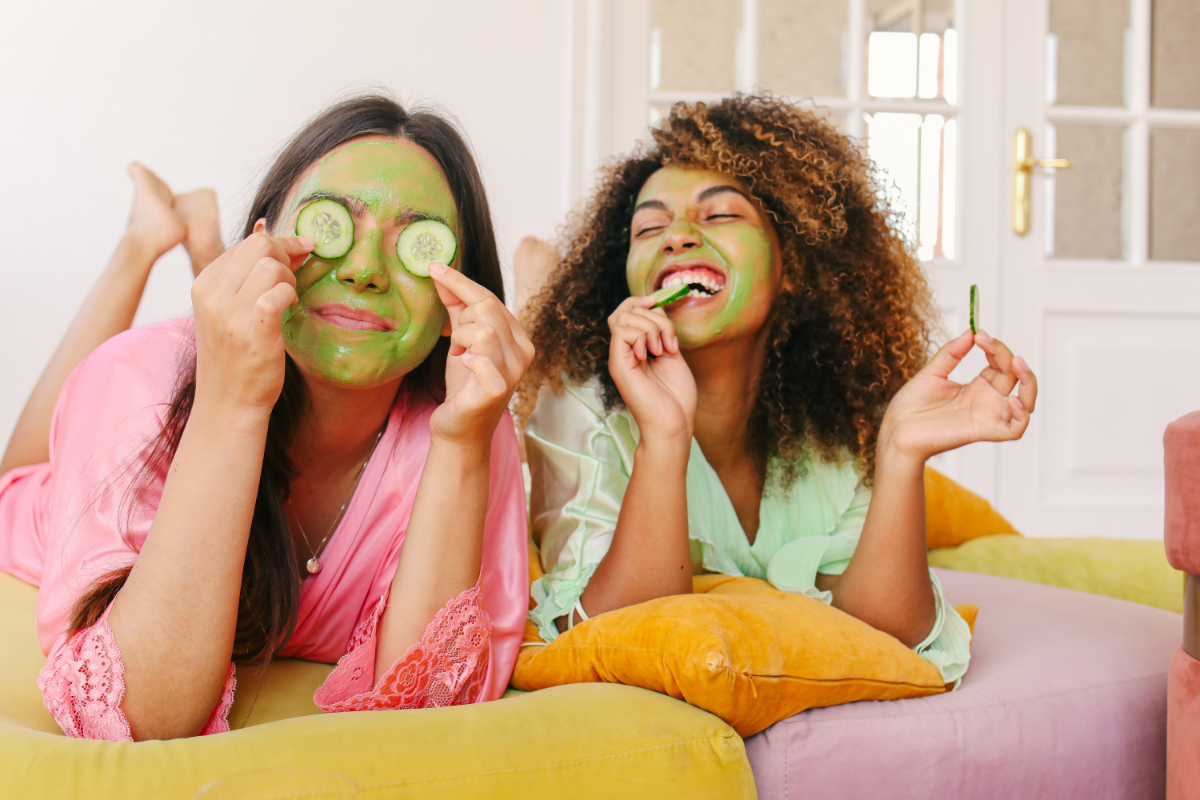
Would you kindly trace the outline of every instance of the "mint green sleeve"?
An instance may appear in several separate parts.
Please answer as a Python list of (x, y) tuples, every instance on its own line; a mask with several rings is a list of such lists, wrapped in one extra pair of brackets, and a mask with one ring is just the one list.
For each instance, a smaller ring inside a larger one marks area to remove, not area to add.
[(554, 621), (572, 610), (595, 570), (609, 549), (631, 470), (636, 441), (628, 416), (620, 413), (606, 414), (598, 395), (590, 386), (568, 386), (560, 397), (545, 390), (526, 427), (526, 445), (532, 482), (530, 515), (533, 540), (539, 545), (544, 576), (533, 583), (530, 591), (536, 607), (528, 614), (546, 643), (560, 635)]
[[(795, 491), (789, 499), (791, 523), (811, 533), (784, 544), (769, 562), (767, 572), (768, 581), (778, 589), (802, 594), (831, 604), (832, 593), (815, 589), (816, 574), (841, 575), (850, 563), (863, 528), (873, 492), (855, 474), (854, 484), (845, 469), (821, 465), (810, 467), (809, 486)], [(930, 569), (930, 577), (935, 597), (936, 612), (934, 625), (926, 638), (913, 649), (937, 668), (947, 684), (956, 684), (966, 672), (970, 656), (970, 630), (965, 620), (944, 598), (937, 576)], [(810, 535), (823, 526), (824, 535)], [(854, 487), (847, 502), (848, 486)]]

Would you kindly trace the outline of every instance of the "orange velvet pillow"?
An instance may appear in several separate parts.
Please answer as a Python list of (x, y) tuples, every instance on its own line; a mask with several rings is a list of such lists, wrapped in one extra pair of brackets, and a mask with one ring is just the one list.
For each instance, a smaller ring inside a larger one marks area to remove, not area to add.
[(955, 547), (967, 541), (985, 536), (999, 534), (1020, 535), (1006, 519), (994, 510), (987, 500), (961, 486), (946, 476), (926, 466), (924, 474), (926, 505), (927, 550)]
[[(880, 700), (933, 695), (947, 690), (937, 669), (896, 639), (820, 601), (800, 595), (779, 591), (762, 580), (721, 575), (703, 575), (694, 577), (695, 594), (666, 597), (598, 615), (565, 632), (548, 645), (542, 644), (532, 623), (527, 623), (526, 637), (513, 678), (513, 686), (527, 691), (580, 682), (614, 682), (646, 688), (686, 701), (727, 721), (741, 736), (749, 736), (805, 709), (863, 700)], [(964, 605), (960, 611), (973, 626), (976, 608)]]

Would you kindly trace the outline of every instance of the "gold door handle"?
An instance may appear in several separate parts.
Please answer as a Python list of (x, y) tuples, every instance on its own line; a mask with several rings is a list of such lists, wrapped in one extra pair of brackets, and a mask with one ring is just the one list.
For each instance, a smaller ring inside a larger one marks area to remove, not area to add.
[(1030, 228), (1031, 212), (1031, 186), (1032, 170), (1036, 167), (1061, 169), (1072, 168), (1073, 162), (1068, 159), (1036, 159), (1032, 157), (1032, 135), (1028, 129), (1022, 127), (1015, 133), (1013, 166), (1014, 186), (1013, 228), (1018, 235), (1023, 236), (1027, 234)]

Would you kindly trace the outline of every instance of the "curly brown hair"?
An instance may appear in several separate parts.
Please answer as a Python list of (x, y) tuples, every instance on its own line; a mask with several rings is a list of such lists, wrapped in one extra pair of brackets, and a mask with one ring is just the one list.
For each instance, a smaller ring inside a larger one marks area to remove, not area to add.
[(767, 348), (747, 445), (764, 472), (768, 462), (787, 486), (803, 468), (808, 450), (828, 462), (842, 461), (847, 452), (861, 461), (868, 480), (873, 476), (875, 447), (886, 403), (926, 363), (935, 316), (925, 275), (898, 230), (898, 216), (887, 202), (882, 185), (859, 146), (818, 115), (772, 97), (739, 95), (714, 103), (677, 103), (647, 144), (603, 170), (593, 198), (566, 223), (565, 253), (524, 317), (538, 354), (522, 385), (518, 411), (526, 419), (543, 384), (560, 392), (564, 378), (581, 383), (598, 376), (609, 409), (622, 403), (607, 364), (610, 340), (607, 318), (630, 293), (625, 279), (631, 222), (639, 190), (652, 174), (667, 164), (722, 172), (740, 179), (776, 225), (784, 278), (768, 319)]

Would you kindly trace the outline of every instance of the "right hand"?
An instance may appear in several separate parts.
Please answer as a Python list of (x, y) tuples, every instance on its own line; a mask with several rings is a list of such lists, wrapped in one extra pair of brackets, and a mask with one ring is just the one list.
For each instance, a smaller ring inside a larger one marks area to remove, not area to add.
[(697, 400), (695, 379), (681, 353), (673, 324), (663, 309), (652, 309), (653, 302), (650, 297), (630, 297), (621, 303), (607, 321), (612, 334), (609, 357), (609, 371), (626, 404), (638, 425), (643, 441), (657, 439), (691, 443)]
[(285, 358), (281, 321), (283, 311), (298, 300), (294, 272), (314, 248), (313, 240), (299, 237), (272, 237), (257, 232), (227, 251), (199, 274), (192, 287), (197, 353), (196, 402), (216, 405), (229, 410), (250, 410), (269, 414), (282, 390)]

